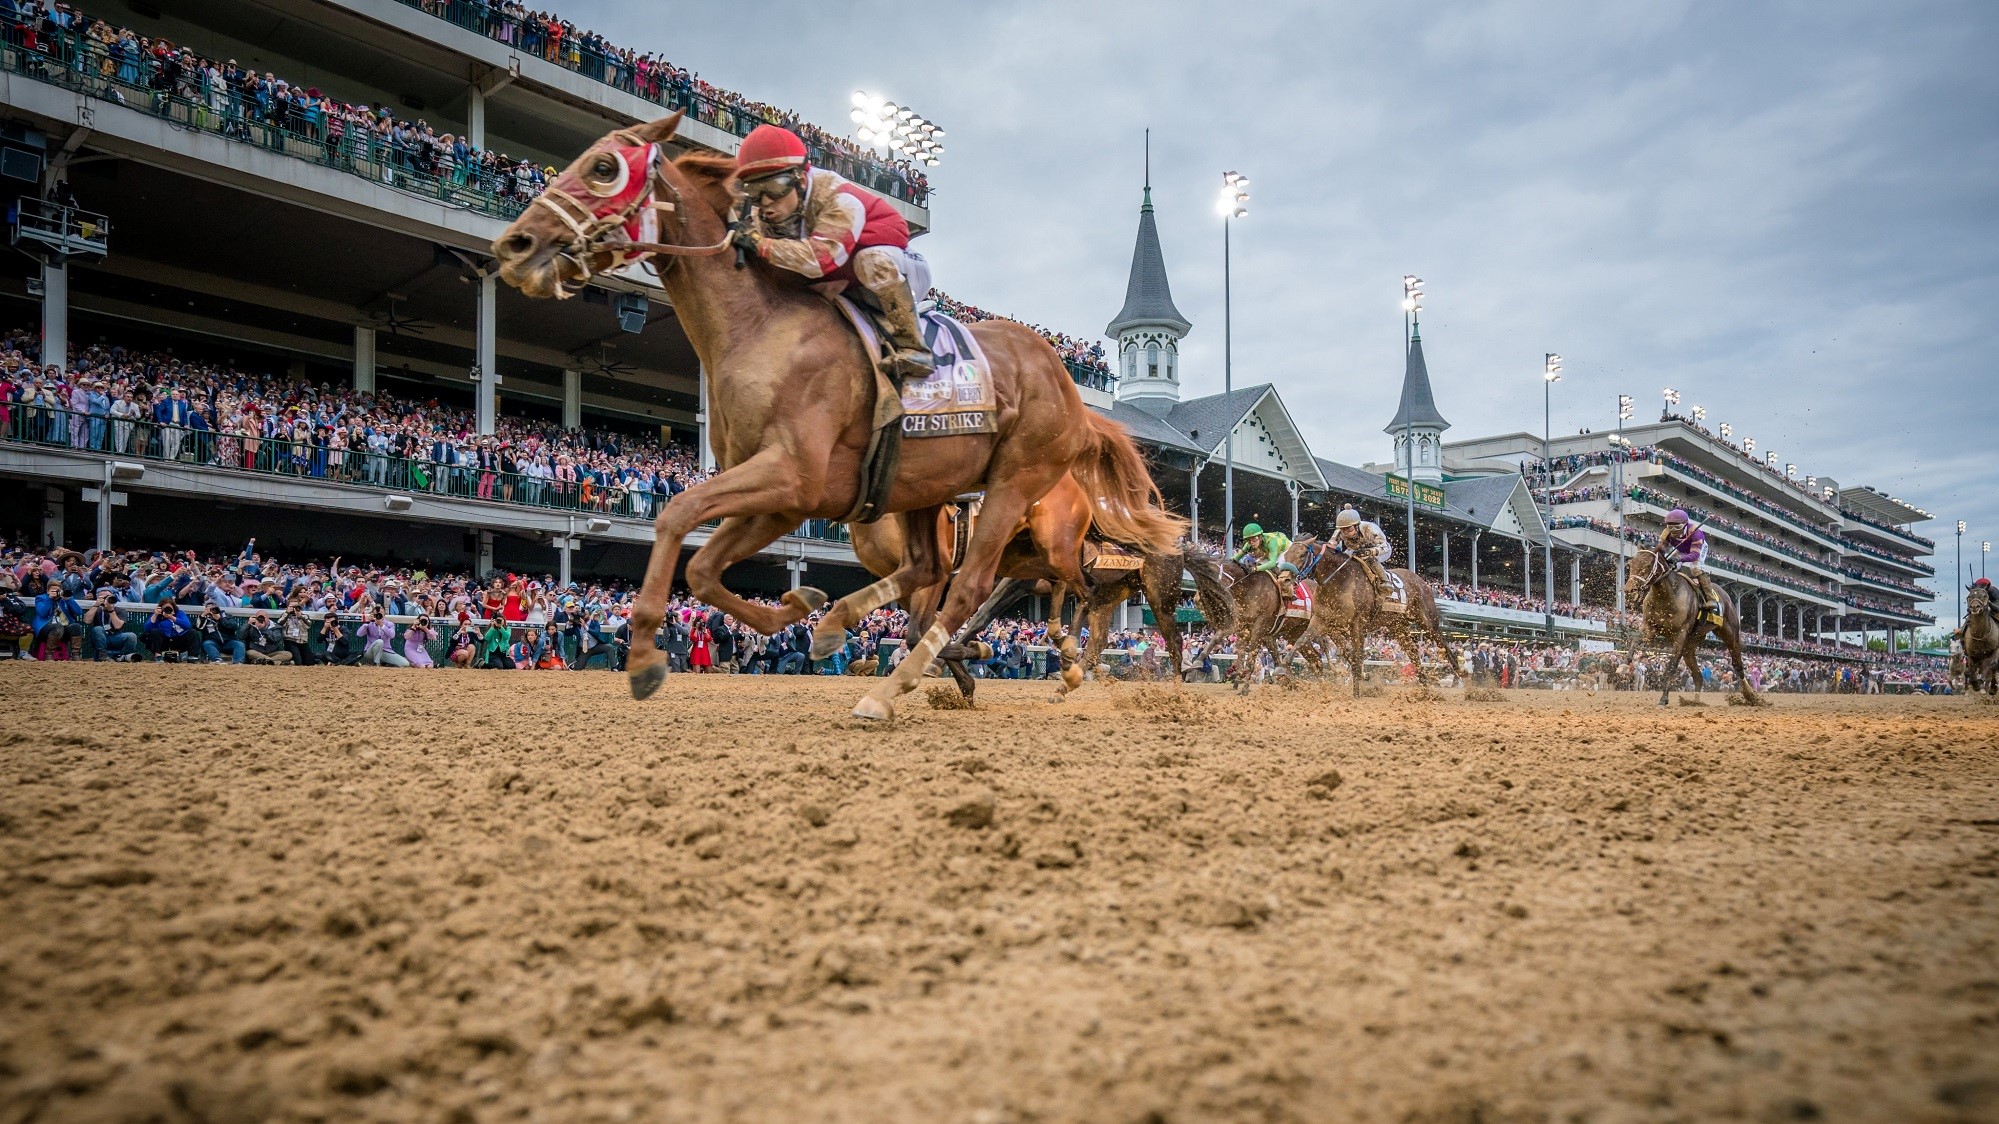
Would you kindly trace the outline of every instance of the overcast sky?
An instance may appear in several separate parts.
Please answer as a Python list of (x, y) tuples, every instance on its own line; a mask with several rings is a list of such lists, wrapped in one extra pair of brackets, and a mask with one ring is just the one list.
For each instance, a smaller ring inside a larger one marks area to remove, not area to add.
[(1541, 427), (1541, 354), (1567, 357), (1553, 407), (1556, 432), (1609, 427), (1620, 391), (1654, 412), (1666, 385), (1805, 472), (1878, 487), (1937, 514), (1939, 617), (1952, 616), (1953, 521), (1969, 520), (1968, 540), (1999, 539), (1999, 366), (1994, 363), (1999, 281), (1999, 3), (1839, 0), (1789, 2), (1145, 3), (645, 5), (561, 0), (562, 12), (622, 43), (660, 51), (710, 80), (846, 130), (849, 93), (863, 87), (908, 105), (947, 129), (947, 156), (933, 175), (935, 232), (919, 241), (945, 290), (985, 308), (1079, 336), (1096, 336), (1121, 305), (1140, 197), (1143, 130), (1151, 127), (1153, 195), (1176, 302), (1195, 328), (1183, 346), (1186, 394), (1218, 392), (1222, 384), (1221, 226), (1213, 205), (1223, 170), (1251, 175), (1253, 200), (1234, 234), (1235, 383), (1275, 382), (1317, 454), (1352, 464), (1385, 459), (1401, 370), (1400, 276), (1426, 279), (1425, 347), (1439, 405), (1457, 439)]

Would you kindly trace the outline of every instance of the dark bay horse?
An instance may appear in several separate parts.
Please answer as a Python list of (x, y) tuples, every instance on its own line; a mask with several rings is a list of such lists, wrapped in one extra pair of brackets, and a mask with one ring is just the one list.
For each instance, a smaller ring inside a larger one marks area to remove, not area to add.
[(1962, 641), (1965, 679), (1967, 693), (1975, 693), (1982, 688), (1988, 696), (1999, 694), (1999, 624), (1990, 613), (1991, 597), (1983, 588), (1974, 588), (1966, 596), (1966, 614)]
[(1385, 605), (1361, 563), (1350, 555), (1336, 552), (1312, 535), (1294, 542), (1286, 557), (1302, 573), (1317, 583), (1310, 628), (1301, 642), (1309, 646), (1322, 637), (1334, 642), (1348, 663), (1355, 694), (1359, 694), (1364, 667), (1366, 638), (1379, 631), (1395, 639), (1423, 684), (1432, 681), (1420, 658), (1418, 640), (1425, 636), (1442, 650), (1454, 671), (1463, 676), (1462, 660), (1443, 628), (1441, 614), (1430, 586), (1412, 570), (1392, 567), (1389, 572), (1401, 580), (1407, 605), (1401, 613)]
[(1233, 611), (1233, 630), (1237, 641), (1235, 661), (1228, 676), (1239, 692), (1247, 692), (1254, 681), (1260, 654), (1267, 651), (1281, 667), (1287, 657), (1280, 641), (1303, 654), (1315, 674), (1324, 670), (1317, 646), (1302, 644), (1311, 624), (1308, 619), (1286, 615), (1287, 601), (1273, 572), (1247, 569), (1232, 559), (1220, 565)]
[(1669, 706), (1672, 683), (1682, 663), (1692, 678), (1696, 701), (1701, 693), (1701, 675), (1696, 656), (1697, 647), (1712, 632), (1726, 645), (1743, 700), (1752, 705), (1761, 703), (1746, 674), (1742, 652), (1740, 617), (1732, 598), (1722, 597), (1723, 623), (1715, 626), (1700, 616), (1700, 593), (1693, 579), (1662, 562), (1657, 549), (1641, 547), (1631, 559), (1626, 586), (1627, 602), (1637, 606), (1641, 621), (1636, 643), (1641, 648), (1649, 642), (1659, 643), (1669, 653), (1659, 706)]
[[(723, 586), (722, 573), (811, 518), (845, 520), (856, 510), (877, 409), (874, 368), (861, 340), (839, 311), (798, 277), (754, 259), (743, 269), (730, 260), (730, 221), (740, 197), (729, 158), (698, 153), (663, 159), (681, 114), (608, 133), (575, 160), (492, 245), (502, 279), (530, 297), (570, 297), (598, 272), (643, 260), (654, 268), (708, 377), (711, 449), (720, 471), (666, 503), (655, 523), (655, 544), (631, 621), (633, 635), (650, 636), (661, 624), (684, 537), (709, 519), (721, 524), (687, 564), (686, 579), (695, 596), (766, 635), (801, 620), (827, 602), (820, 590), (793, 590), (775, 607), (748, 602)], [(1093, 522), (1105, 536), (1162, 552), (1174, 548), (1181, 529), (1151, 508), (1154, 487), (1137, 448), (1119, 426), (1088, 410), (1054, 347), (1027, 326), (995, 319), (967, 326), (989, 359), (997, 404), (994, 432), (907, 441), (882, 509), (899, 517), (908, 548), (894, 573), (835, 604), (815, 629), (813, 655), (823, 658), (845, 642), (845, 628), (876, 608), (946, 580), (935, 531), (939, 509), (960, 494), (984, 490), (984, 519), (973, 533), (937, 619), (913, 645), (909, 659), (858, 702), (856, 717), (893, 718), (895, 698), (916, 686), (929, 662), (990, 593), (1002, 553), (1032, 506), (1068, 474), (1093, 498)], [(627, 671), (634, 697), (648, 698), (665, 682), (665, 659), (650, 643), (632, 647)], [(657, 243), (635, 240), (648, 215), (657, 223)]]
[(1084, 604), (1084, 617), (1090, 632), (1082, 661), (1084, 668), (1095, 668), (1109, 640), (1111, 615), (1117, 606), (1142, 593), (1151, 608), (1174, 679), (1182, 678), (1184, 656), (1181, 629), (1177, 618), (1183, 573), (1193, 578), (1196, 605), (1212, 632), (1223, 635), (1233, 627), (1233, 605), (1223, 578), (1220, 560), (1197, 545), (1185, 545), (1181, 550), (1166, 554), (1141, 554), (1139, 567), (1116, 569), (1100, 566), (1092, 573), (1095, 581)]

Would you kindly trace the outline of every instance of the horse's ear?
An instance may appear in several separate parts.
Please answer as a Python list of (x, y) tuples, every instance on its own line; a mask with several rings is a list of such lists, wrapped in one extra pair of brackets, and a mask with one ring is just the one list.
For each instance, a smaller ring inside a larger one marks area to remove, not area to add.
[(643, 141), (650, 143), (663, 143), (674, 137), (685, 111), (677, 111), (669, 115), (632, 128), (629, 132)]

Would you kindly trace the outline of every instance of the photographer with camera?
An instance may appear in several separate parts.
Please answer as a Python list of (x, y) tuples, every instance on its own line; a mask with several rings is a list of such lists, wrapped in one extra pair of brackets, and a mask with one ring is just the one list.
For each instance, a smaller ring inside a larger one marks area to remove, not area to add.
[(392, 648), (396, 630), (394, 625), (386, 621), (384, 612), (379, 606), (369, 610), (367, 619), (356, 632), (364, 646), (361, 664), (378, 666), (409, 667), (409, 662)]
[(310, 622), (304, 615), (300, 602), (295, 599), (288, 605), (279, 621), (279, 626), (286, 651), (290, 654), (292, 663), (298, 666), (311, 666), (320, 662), (310, 646)]
[(190, 621), (178, 608), (174, 600), (170, 596), (158, 603), (146, 625), (142, 639), (143, 644), (156, 662), (168, 657), (177, 662), (197, 655), (195, 634)]
[(217, 604), (207, 603), (192, 623), (199, 648), (208, 662), (222, 663), (226, 654), (230, 663), (239, 664), (245, 663), (245, 647), (237, 635), (237, 629)]
[(322, 621), (321, 639), (324, 650), (324, 659), (327, 663), (340, 666), (350, 666), (360, 663), (361, 655), (351, 636), (334, 613), (329, 611)]
[(284, 644), (282, 631), (272, 621), (267, 610), (261, 609), (256, 610), (239, 634), (244, 644), (247, 662), (254, 664), (290, 664), (294, 657)]
[(138, 636), (125, 631), (126, 621), (116, 608), (115, 594), (109, 588), (99, 592), (90, 607), (84, 611), (83, 620), (97, 662), (102, 662), (108, 657), (122, 662), (136, 659), (141, 648)]

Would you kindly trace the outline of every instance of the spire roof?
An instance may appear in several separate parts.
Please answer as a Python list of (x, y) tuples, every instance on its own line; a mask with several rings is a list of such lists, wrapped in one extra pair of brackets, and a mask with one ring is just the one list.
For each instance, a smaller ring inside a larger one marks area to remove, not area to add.
[(1191, 324), (1179, 312), (1173, 303), (1156, 227), (1150, 192), (1148, 151), (1147, 172), (1136, 240), (1123, 308), (1104, 330), (1106, 335), (1114, 339), (1130, 328), (1146, 325), (1168, 326), (1183, 334), (1191, 329)]
[(1384, 431), (1392, 435), (1401, 433), (1409, 426), (1439, 430), (1450, 428), (1450, 423), (1441, 416), (1435, 404), (1418, 328), (1412, 334), (1406, 357), (1405, 374), (1398, 411)]

